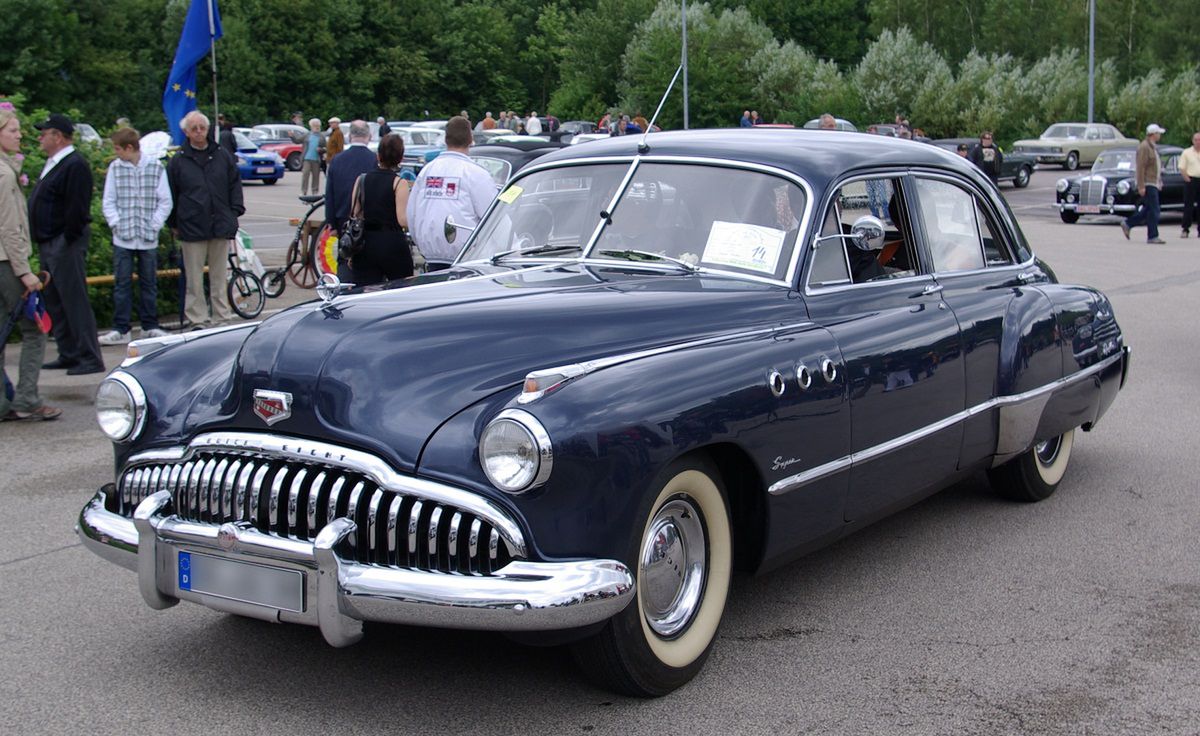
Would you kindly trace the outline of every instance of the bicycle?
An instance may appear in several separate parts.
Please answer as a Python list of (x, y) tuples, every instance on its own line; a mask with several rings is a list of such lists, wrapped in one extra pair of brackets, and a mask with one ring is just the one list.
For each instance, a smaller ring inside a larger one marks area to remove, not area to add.
[(230, 248), (228, 252), (228, 268), (227, 295), (230, 306), (237, 315), (245, 319), (252, 319), (258, 316), (263, 310), (267, 294), (259, 277), (252, 272), (244, 270), (240, 267), (234, 248)]
[[(311, 205), (304, 217), (300, 219), (295, 235), (287, 250), (287, 261), (281, 270), (300, 288), (311, 288), (315, 287), (320, 274), (317, 263), (317, 258), (320, 246), (320, 234), (324, 229), (323, 219), (315, 228), (308, 225), (312, 213), (324, 205), (324, 195), (299, 195), (299, 201)], [(303, 237), (308, 227), (308, 238)], [(275, 288), (274, 277), (270, 288)], [(283, 289), (281, 285), (277, 293), (282, 293)]]

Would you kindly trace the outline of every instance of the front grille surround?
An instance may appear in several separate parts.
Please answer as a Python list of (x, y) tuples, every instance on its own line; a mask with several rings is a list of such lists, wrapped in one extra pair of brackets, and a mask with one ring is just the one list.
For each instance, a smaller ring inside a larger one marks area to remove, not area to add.
[(514, 522), (490, 501), (464, 491), (380, 469), (383, 461), (367, 453), (314, 442), (254, 434), (220, 433), (200, 436), (187, 447), (153, 451), (133, 457), (118, 479), (114, 512), (130, 518), (140, 502), (161, 489), (170, 492), (176, 516), (191, 521), (217, 525), (229, 522), (243, 522), (262, 532), (284, 538), (312, 541), (327, 523), (343, 516), (355, 521), (356, 531), (347, 538), (348, 554), (360, 563), (466, 575), (490, 575), (513, 559), (525, 558), (524, 540)]

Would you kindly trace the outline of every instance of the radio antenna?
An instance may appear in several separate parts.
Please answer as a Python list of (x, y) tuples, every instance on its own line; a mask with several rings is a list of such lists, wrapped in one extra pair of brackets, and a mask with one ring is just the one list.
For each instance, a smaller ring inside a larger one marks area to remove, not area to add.
[(655, 112), (647, 126), (647, 130), (643, 132), (642, 138), (638, 145), (638, 150), (639, 154), (644, 154), (649, 152), (649, 147), (646, 142), (646, 138), (653, 127), (669, 95), (683, 68), (682, 63), (677, 69)]

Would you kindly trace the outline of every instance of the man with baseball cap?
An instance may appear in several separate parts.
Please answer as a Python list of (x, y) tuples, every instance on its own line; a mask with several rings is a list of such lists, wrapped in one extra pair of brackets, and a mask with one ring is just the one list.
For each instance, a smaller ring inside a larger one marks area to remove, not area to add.
[(1138, 194), (1142, 199), (1135, 213), (1121, 222), (1121, 228), (1125, 237), (1129, 240), (1131, 228), (1143, 224), (1147, 225), (1147, 244), (1162, 244), (1166, 242), (1159, 237), (1158, 226), (1160, 214), (1160, 194), (1162, 187), (1161, 163), (1155, 146), (1166, 130), (1156, 123), (1152, 123), (1146, 127), (1146, 137), (1138, 146), (1135, 165), (1135, 177)]
[(90, 165), (73, 147), (74, 126), (66, 115), (53, 114), (34, 127), (40, 131), (39, 144), (47, 159), (39, 180), (29, 197), (29, 219), (33, 239), (38, 245), (38, 255), (43, 268), (50, 272), (51, 279), (43, 291), (47, 310), (51, 316), (58, 357), (42, 367), (49, 369), (66, 369), (70, 375), (104, 372), (105, 368), (98, 339), (95, 317), (88, 299), (86, 281), (86, 254), (90, 241), (90, 213), (93, 190), (93, 180)]

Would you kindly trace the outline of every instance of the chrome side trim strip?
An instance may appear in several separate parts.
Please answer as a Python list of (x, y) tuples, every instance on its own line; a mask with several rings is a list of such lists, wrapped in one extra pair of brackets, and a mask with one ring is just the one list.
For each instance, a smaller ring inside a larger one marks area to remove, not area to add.
[[(500, 532), (516, 557), (527, 557), (527, 546), (521, 529), (503, 508), (490, 499), (444, 484), (398, 473), (377, 456), (362, 451), (321, 442), (270, 434), (238, 432), (213, 432), (199, 435), (184, 446), (151, 450), (133, 455), (127, 463), (130, 467), (142, 464), (186, 461), (202, 451), (219, 451), (240, 454), (266, 454), (270, 459), (322, 464), (350, 471), (367, 477), (380, 488), (460, 508), (480, 518)], [(328, 496), (331, 505), (336, 501), (339, 488), (333, 488)], [(324, 519), (325, 524), (337, 517), (335, 508)], [(278, 518), (272, 514), (273, 526)]]
[(1125, 352), (1121, 351), (1085, 369), (1024, 393), (994, 398), (941, 420), (883, 443), (837, 459), (800, 473), (781, 479), (767, 488), (770, 495), (781, 495), (826, 476), (846, 470), (856, 464), (864, 463), (895, 451), (979, 414), (996, 409), (1049, 397), (1050, 393), (1071, 384), (1085, 379), (1100, 372), (1122, 360)]
[[(536, 370), (527, 375), (527, 380), (550, 376), (561, 375), (568, 381), (603, 369), (649, 357), (700, 347), (713, 345), (814, 326), (814, 322), (806, 321), (746, 331), (739, 331), (643, 350), (609, 356), (588, 361)], [(542, 397), (545, 391), (519, 395), (518, 404), (528, 404)]]

